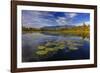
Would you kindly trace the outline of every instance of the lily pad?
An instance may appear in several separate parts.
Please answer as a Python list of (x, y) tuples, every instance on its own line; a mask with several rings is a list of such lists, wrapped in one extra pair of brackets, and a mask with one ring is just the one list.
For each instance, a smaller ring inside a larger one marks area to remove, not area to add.
[(53, 48), (46, 48), (47, 51), (55, 51), (55, 49)]
[(72, 46), (71, 46), (67, 48), (69, 48), (69, 50), (77, 50), (79, 48)]
[(46, 47), (44, 46), (38, 46), (38, 49), (44, 49)]
[(45, 51), (41, 50), (43, 51), (37, 51), (36, 54), (42, 56), (40, 55), (45, 55), (49, 52), (47, 51)]

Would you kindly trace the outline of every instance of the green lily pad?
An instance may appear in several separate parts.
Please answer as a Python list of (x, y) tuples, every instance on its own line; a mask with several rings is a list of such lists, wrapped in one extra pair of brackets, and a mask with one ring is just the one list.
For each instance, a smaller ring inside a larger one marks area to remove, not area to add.
[(38, 46), (38, 49), (44, 49), (46, 47), (44, 46)]
[(49, 52), (47, 51), (45, 51), (41, 50), (43, 51), (37, 51), (36, 54), (42, 56), (40, 55), (45, 55)]

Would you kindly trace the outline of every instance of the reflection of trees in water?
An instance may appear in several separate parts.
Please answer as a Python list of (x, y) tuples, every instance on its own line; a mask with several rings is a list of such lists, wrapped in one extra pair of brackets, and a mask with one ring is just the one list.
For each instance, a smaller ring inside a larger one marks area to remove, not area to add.
[(81, 37), (83, 39), (88, 38), (89, 40), (90, 36), (90, 33), (88, 32), (78, 32), (80, 33), (76, 32), (67, 32), (63, 33), (65, 32), (55, 31), (39, 31), (41, 32), (37, 31), (33, 32), (34, 31), (23, 31), (22, 34), (33, 33), (38, 33), (42, 34), (47, 35), (60, 36), (66, 36), (64, 37), (69, 36), (74, 36)]
[(69, 36), (73, 36), (74, 37), (75, 36), (83, 38), (81, 39), (89, 38), (89, 36), (90, 38), (89, 33), (84, 33), (86, 32), (78, 34), (76, 33), (66, 33), (54, 32), (40, 32), (43, 34), (48, 35), (61, 36), (65, 36), (63, 37)]

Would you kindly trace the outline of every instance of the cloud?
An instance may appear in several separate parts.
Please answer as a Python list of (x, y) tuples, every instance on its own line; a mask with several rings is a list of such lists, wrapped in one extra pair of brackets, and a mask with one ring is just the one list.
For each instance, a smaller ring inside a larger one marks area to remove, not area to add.
[(76, 16), (78, 14), (74, 13), (69, 13), (70, 18), (72, 18)]
[(82, 18), (81, 21), (79, 17), (76, 17), (80, 15), (80, 16), (84, 16), (81, 14), (69, 12), (60, 12), (62, 13), (58, 12), (52, 12), (40, 11), (26, 10), (22, 10), (22, 22), (23, 26), (29, 27), (33, 27), (38, 28), (46, 26), (51, 26), (66, 25), (81, 25), (83, 21), (87, 21), (88, 20), (84, 20), (87, 18)]
[(61, 17), (57, 17), (59, 18), (55, 21), (59, 24), (57, 25), (66, 25), (70, 24), (72, 19), (76, 16), (77, 16), (77, 13), (64, 13), (65, 16)]
[(23, 10), (22, 13), (22, 22), (23, 26), (30, 27), (32, 27), (41, 28), (39, 27), (54, 25), (52, 24), (56, 23), (53, 15), (48, 12), (36, 11), (27, 10)]
[[(66, 25), (70, 23), (73, 18), (78, 14), (74, 13), (66, 13), (68, 12), (64, 13), (63, 12), (64, 16), (59, 16), (58, 14), (58, 17), (54, 15), (56, 13), (54, 12), (48, 12), (44, 11), (46, 12), (42, 11), (38, 11), (26, 10), (22, 10), (22, 22), (23, 26), (30, 27), (34, 27), (39, 28), (45, 26), (50, 26), (54, 25), (52, 26), (56, 25), (54, 26), (59, 25)], [(55, 18), (56, 17), (58, 18)]]
[(73, 18), (78, 15), (76, 14), (78, 13), (64, 13), (66, 17)]
[(66, 18), (67, 17), (60, 17), (55, 21), (59, 24), (57, 25), (66, 25), (68, 22)]

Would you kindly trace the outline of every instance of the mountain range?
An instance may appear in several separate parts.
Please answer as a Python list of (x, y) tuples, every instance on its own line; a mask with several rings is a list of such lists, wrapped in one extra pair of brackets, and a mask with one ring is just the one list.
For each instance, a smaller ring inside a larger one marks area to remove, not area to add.
[(62, 29), (76, 27), (73, 25), (65, 25), (61, 26), (46, 26), (39, 29), (49, 30)]

